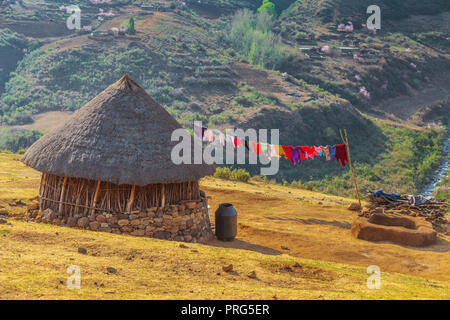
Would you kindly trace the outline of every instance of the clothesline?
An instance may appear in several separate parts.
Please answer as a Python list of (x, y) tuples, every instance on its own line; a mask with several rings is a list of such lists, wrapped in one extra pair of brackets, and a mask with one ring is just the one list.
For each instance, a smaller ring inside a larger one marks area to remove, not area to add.
[(226, 134), (223, 133), (216, 129), (210, 129), (194, 124), (194, 131), (198, 138), (203, 141), (206, 141), (210, 144), (217, 141), (222, 145), (226, 143), (230, 143), (236, 148), (244, 146), (248, 151), (252, 151), (257, 155), (262, 154), (271, 159), (275, 157), (279, 159), (283, 156), (287, 159), (291, 161), (293, 165), (299, 164), (303, 161), (309, 159), (314, 159), (314, 157), (318, 157), (325, 156), (327, 161), (336, 160), (338, 165), (345, 166), (348, 160), (346, 144), (342, 144), (319, 146), (291, 146), (277, 145), (255, 141), (251, 141)]

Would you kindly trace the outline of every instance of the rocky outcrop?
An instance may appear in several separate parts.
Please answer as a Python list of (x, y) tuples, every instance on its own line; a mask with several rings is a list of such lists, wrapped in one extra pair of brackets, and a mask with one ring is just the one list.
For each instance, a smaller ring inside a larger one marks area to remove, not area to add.
[(437, 233), (433, 229), (431, 223), (419, 218), (416, 218), (394, 214), (375, 213), (372, 217), (368, 218), (364, 217), (360, 217), (353, 222), (351, 229), (352, 234), (359, 239), (374, 241), (389, 241), (395, 243), (420, 247), (427, 246), (435, 243), (437, 239)]

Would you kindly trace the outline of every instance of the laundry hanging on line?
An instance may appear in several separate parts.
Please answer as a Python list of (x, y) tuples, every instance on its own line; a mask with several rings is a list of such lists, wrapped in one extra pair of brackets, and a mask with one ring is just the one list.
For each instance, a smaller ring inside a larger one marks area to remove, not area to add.
[(347, 148), (345, 144), (330, 145), (322, 146), (293, 146), (275, 145), (262, 142), (243, 140), (237, 137), (231, 136), (227, 134), (225, 135), (216, 129), (210, 129), (194, 124), (194, 133), (200, 140), (208, 142), (210, 144), (216, 141), (225, 146), (225, 142), (230, 143), (236, 148), (244, 146), (249, 152), (250, 150), (257, 155), (262, 154), (271, 159), (275, 157), (279, 159), (283, 156), (287, 159), (291, 161), (293, 165), (299, 164), (303, 161), (309, 159), (314, 160), (315, 157), (325, 157), (327, 161), (336, 160), (337, 164), (345, 167), (347, 162), (349, 162), (347, 154)]

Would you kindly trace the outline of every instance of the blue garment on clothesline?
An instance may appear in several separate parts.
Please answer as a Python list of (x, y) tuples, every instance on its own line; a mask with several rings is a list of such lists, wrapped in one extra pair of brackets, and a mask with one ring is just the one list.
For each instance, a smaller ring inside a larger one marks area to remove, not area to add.
[(376, 190), (378, 191), (374, 192), (374, 195), (378, 197), (378, 196), (382, 196), (391, 201), (395, 201), (394, 202), (399, 200), (401, 196), (398, 194), (389, 194), (385, 193), (381, 190)]

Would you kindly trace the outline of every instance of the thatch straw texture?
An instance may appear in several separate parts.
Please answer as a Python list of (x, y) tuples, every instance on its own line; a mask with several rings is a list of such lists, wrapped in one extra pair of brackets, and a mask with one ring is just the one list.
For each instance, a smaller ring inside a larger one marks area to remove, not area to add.
[(111, 85), (72, 116), (66, 123), (43, 137), (30, 147), (22, 159), (24, 163), (40, 171), (64, 177), (71, 177), (105, 181), (120, 185), (125, 184), (142, 186), (158, 183), (173, 183), (197, 180), (214, 172), (214, 166), (204, 164), (200, 165), (175, 165), (171, 160), (171, 150), (178, 142), (171, 142), (172, 131), (182, 127), (171, 115), (136, 83), (126, 75), (117, 82)]

